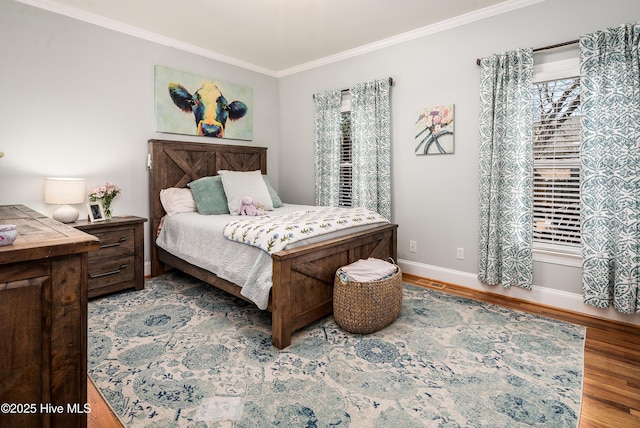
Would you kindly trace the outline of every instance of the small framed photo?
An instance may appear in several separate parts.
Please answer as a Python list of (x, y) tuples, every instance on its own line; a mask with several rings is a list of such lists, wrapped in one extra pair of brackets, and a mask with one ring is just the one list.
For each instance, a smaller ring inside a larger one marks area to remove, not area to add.
[(105, 216), (102, 204), (98, 202), (92, 202), (87, 204), (87, 209), (90, 221), (91, 222), (105, 221)]

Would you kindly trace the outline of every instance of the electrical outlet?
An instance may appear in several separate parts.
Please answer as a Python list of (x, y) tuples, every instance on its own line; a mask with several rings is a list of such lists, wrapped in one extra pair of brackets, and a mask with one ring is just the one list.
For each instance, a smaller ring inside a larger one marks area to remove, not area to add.
[(410, 240), (409, 243), (409, 252), (416, 253), (417, 251), (417, 242), (412, 240)]
[(464, 260), (464, 249), (462, 248), (457, 248), (457, 259), (460, 260)]

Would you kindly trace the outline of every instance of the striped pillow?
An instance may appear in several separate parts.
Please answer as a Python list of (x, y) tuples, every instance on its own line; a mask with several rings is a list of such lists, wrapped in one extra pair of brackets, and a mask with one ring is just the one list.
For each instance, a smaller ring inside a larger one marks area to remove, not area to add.
[(239, 215), (239, 208), (242, 197), (248, 196), (252, 198), (256, 204), (262, 204), (264, 210), (273, 210), (273, 202), (260, 170), (244, 172), (223, 170), (217, 171), (221, 178), (229, 210), (232, 215)]

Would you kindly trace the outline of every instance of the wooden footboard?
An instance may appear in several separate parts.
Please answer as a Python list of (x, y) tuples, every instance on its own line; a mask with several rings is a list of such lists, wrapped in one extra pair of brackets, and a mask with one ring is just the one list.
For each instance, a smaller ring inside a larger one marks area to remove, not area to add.
[(333, 312), (333, 288), (336, 270), (340, 267), (358, 260), (373, 257), (383, 259), (391, 258), (396, 259), (397, 253), (396, 241), (397, 225), (390, 224), (343, 237), (273, 254), (273, 284), (271, 292), (272, 330), (272, 342), (277, 348), (282, 349), (290, 345), (293, 332)]

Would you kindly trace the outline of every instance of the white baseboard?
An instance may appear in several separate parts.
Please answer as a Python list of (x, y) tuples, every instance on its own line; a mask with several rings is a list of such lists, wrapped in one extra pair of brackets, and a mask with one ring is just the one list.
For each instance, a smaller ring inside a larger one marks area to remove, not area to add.
[(465, 272), (399, 259), (398, 264), (403, 272), (421, 277), (453, 284), (489, 293), (506, 296), (556, 308), (591, 316), (640, 326), (640, 315), (628, 315), (617, 312), (614, 308), (601, 309), (585, 304), (580, 294), (553, 289), (546, 287), (533, 285), (532, 290), (527, 290), (517, 287), (505, 288), (498, 286), (491, 286), (484, 284), (477, 279), (477, 275)]

